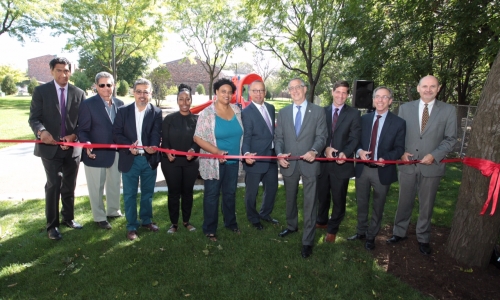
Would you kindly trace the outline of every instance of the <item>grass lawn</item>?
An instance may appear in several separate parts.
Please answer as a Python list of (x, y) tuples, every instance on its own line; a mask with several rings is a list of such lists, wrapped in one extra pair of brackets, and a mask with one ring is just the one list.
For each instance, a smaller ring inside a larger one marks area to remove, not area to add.
[[(28, 124), (29, 113), (31, 97), (8, 96), (0, 98), (0, 139), (33, 139), (35, 138)], [(0, 143), (0, 149), (14, 144), (7, 143)]]
[[(361, 242), (348, 242), (346, 238), (355, 233), (356, 207), (353, 180), (349, 187), (346, 219), (342, 223), (336, 244), (323, 244), (324, 230), (317, 230), (313, 255), (308, 259), (300, 258), (301, 232), (282, 239), (277, 236), (285, 224), (285, 205), (284, 186), (280, 187), (273, 216), (282, 223), (277, 227), (264, 222), (264, 231), (256, 231), (246, 219), (243, 199), (244, 189), (237, 189), (237, 218), (242, 234), (236, 235), (224, 228), (220, 216), (217, 243), (209, 242), (201, 232), (203, 191), (196, 192), (191, 222), (198, 230), (190, 233), (182, 227), (175, 235), (166, 234), (169, 225), (166, 193), (156, 193), (153, 200), (155, 219), (161, 229), (157, 234), (139, 229), (139, 239), (132, 242), (126, 240), (126, 220), (122, 218), (112, 221), (113, 230), (101, 230), (93, 223), (88, 197), (80, 197), (75, 200), (75, 219), (85, 225), (81, 231), (62, 228), (63, 239), (59, 241), (49, 240), (45, 232), (44, 201), (0, 201), (0, 299), (109, 299), (113, 298), (162, 299), (348, 299), (421, 299), (425, 297), (376, 265), (370, 253), (365, 250)], [(450, 226), (461, 177), (460, 164), (448, 165), (448, 171), (437, 197), (433, 225)], [(383, 224), (392, 224), (397, 202), (397, 185), (393, 185), (386, 206)], [(411, 223), (416, 221), (416, 210)]]

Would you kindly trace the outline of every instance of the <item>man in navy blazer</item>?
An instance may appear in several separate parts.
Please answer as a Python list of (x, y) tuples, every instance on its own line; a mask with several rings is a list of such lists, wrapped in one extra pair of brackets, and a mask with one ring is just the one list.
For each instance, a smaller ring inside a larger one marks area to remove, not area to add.
[[(356, 163), (355, 169), (356, 173), (356, 196), (358, 208), (357, 213), (357, 234), (347, 239), (353, 240), (366, 238), (365, 246), (366, 250), (373, 250), (375, 246), (374, 240), (380, 229), (387, 194), (392, 183), (397, 181), (397, 169), (395, 164), (384, 164), (384, 160), (398, 160), (404, 152), (406, 128), (406, 123), (403, 119), (388, 111), (393, 99), (393, 91), (385, 86), (380, 86), (373, 91), (373, 104), (375, 111), (361, 116), (361, 137), (356, 156), (364, 160), (370, 160), (379, 161), (375, 163)], [(373, 187), (373, 209), (370, 223), (368, 219), (370, 193)]]
[[(152, 221), (152, 200), (156, 179), (159, 157), (155, 147), (160, 146), (162, 115), (161, 110), (149, 103), (152, 87), (151, 81), (141, 78), (135, 82), (133, 87), (135, 102), (119, 108), (113, 127), (113, 138), (116, 144), (130, 145), (130, 149), (119, 149), (119, 162), (118, 167), (122, 175), (124, 205), (127, 222), (127, 239), (132, 240), (137, 239), (137, 228), (141, 226), (155, 232), (160, 229)], [(140, 216), (140, 223), (137, 218), (137, 198), (139, 179), (141, 183)]]
[(44, 143), (35, 144), (34, 155), (41, 157), (46, 174), (47, 180), (45, 187), (45, 211), (47, 223), (48, 238), (58, 240), (62, 238), (58, 228), (60, 224), (59, 215), (59, 200), (61, 197), (62, 207), (61, 212), (63, 224), (74, 229), (82, 229), (81, 225), (74, 221), (74, 193), (80, 159), (81, 148), (55, 145), (58, 141), (73, 142), (77, 140), (76, 132), (78, 117), (78, 111), (81, 103), (85, 98), (85, 93), (80, 89), (68, 83), (71, 75), (70, 63), (66, 58), (58, 57), (50, 61), (49, 66), (54, 80), (34, 88), (30, 109), (29, 124), (36, 137)]
[[(325, 241), (329, 243), (334, 243), (341, 223), (345, 215), (347, 191), (349, 183), (349, 179), (354, 176), (354, 163), (343, 160), (338, 160), (334, 161), (321, 161), (321, 172), (318, 178), (318, 196), (319, 204), (316, 223), (316, 228), (326, 228), (327, 230)], [(333, 103), (325, 108), (328, 136), (325, 150), (320, 152), (325, 158), (353, 158), (360, 138), (360, 115), (358, 110), (345, 104), (347, 98), (349, 94), (349, 84), (345, 81), (338, 81), (334, 83), (332, 93), (333, 99)], [(334, 202), (331, 217), (329, 218), (330, 202)]]
[[(278, 169), (276, 160), (264, 159), (255, 160), (246, 158), (243, 167), (245, 171), (245, 204), (248, 219), (258, 231), (263, 229), (260, 219), (264, 220), (273, 224), (278, 224), (278, 221), (270, 217), (274, 207), (275, 197), (278, 186)], [(243, 140), (241, 151), (244, 155), (275, 156), (274, 145), (273, 141), (275, 128), (274, 126), (275, 114), (275, 107), (269, 104), (264, 101), (266, 90), (263, 81), (254, 81), (249, 88), (249, 94), (253, 102), (242, 111), (242, 121), (244, 129)], [(256, 200), (258, 193), (260, 181), (263, 183), (263, 189), (262, 202), (259, 213), (256, 209)]]
[[(86, 148), (82, 155), (89, 194), (90, 202), (94, 221), (100, 228), (107, 229), (111, 229), (111, 226), (106, 217), (118, 217), (122, 215), (120, 209), (120, 186), (121, 180), (118, 168), (118, 153), (116, 149), (102, 148), (90, 149), (92, 148)], [(118, 108), (124, 105), (123, 101), (113, 97), (114, 81), (113, 76), (107, 72), (100, 72), (95, 77), (95, 82), (98, 94), (82, 102), (79, 112), (79, 118), (78, 135), (80, 142), (84, 143), (105, 144), (113, 144), (113, 123), (115, 119)], [(103, 196), (104, 186), (106, 189), (106, 208), (105, 210)]]

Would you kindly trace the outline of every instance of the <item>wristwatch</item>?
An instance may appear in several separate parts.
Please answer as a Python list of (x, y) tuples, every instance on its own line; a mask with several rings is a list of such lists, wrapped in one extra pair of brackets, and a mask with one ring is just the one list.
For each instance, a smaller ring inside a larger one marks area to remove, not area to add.
[(311, 149), (310, 151), (312, 151), (316, 154), (314, 155), (318, 155), (318, 151), (316, 149), (312, 148)]
[(42, 132), (47, 130), (44, 128), (42, 129), (40, 129), (37, 133), (37, 138), (40, 139), (41, 137)]

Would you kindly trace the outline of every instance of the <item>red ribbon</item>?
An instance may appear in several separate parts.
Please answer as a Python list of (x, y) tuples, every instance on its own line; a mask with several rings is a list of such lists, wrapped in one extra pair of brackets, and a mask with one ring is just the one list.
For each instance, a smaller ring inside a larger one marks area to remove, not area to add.
[(480, 170), (484, 176), (491, 177), (489, 185), (488, 198), (484, 204), (480, 214), (484, 215), (492, 199), (493, 201), (490, 216), (493, 216), (496, 210), (500, 188), (500, 179), (499, 175), (500, 169), (500, 164), (498, 164), (488, 160), (477, 158), (464, 157), (463, 163), (467, 165), (476, 169)]

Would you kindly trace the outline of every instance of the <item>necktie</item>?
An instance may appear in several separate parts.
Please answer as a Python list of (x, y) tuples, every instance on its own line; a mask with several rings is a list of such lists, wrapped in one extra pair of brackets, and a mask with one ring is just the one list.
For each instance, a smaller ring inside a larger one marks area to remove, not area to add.
[(66, 108), (65, 93), (64, 95), (65, 88), (60, 88), (61, 92), (60, 98), (61, 100), (60, 106), (61, 118), (61, 137), (67, 136), (66, 135)]
[(429, 117), (428, 104), (423, 104), (425, 105), (422, 116), (421, 129), (421, 134), (424, 131), (426, 124), (428, 121)]
[(297, 138), (300, 132), (302, 118), (301, 115), (301, 109), (300, 111), (301, 106), (296, 106), (298, 110), (298, 111), (295, 118), (295, 128)]
[(338, 110), (340, 109), (336, 108), (335, 108), (332, 120), (332, 137), (331, 141), (330, 146), (333, 147), (333, 135), (336, 125), (338, 118)]
[(372, 159), (376, 159), (375, 154), (376, 145), (378, 129), (379, 124), (379, 120), (382, 116), (380, 115), (376, 115), (377, 118), (373, 126), (372, 131), (371, 137), (369, 150), (371, 153), (370, 155)]
[(260, 108), (261, 110), (261, 114), (262, 114), (267, 125), (272, 135), (272, 132), (273, 134), (271, 122), (269, 116), (268, 117), (267, 113), (264, 108), (264, 106), (263, 104)]

